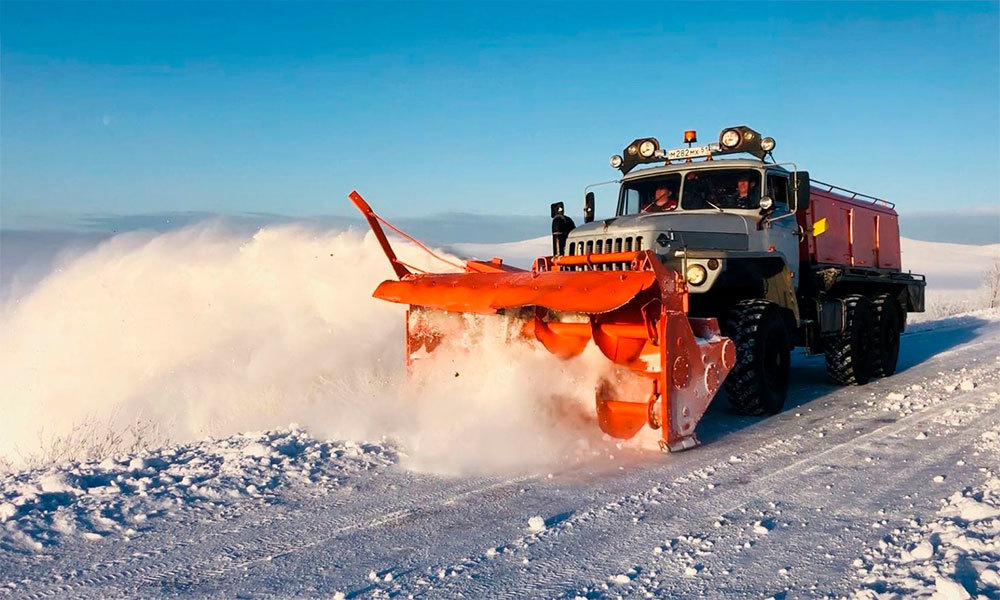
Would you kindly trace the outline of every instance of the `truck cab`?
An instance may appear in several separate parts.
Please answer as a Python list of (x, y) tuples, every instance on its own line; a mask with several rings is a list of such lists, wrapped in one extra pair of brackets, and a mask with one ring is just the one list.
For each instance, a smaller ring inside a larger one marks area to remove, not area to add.
[[(664, 263), (685, 273), (691, 294), (697, 296), (709, 293), (720, 279), (737, 277), (748, 259), (755, 264), (763, 260), (774, 262), (778, 270), (787, 265), (797, 288), (800, 233), (793, 211), (795, 203), (790, 196), (792, 173), (780, 166), (762, 167), (760, 161), (740, 160), (716, 160), (711, 162), (687, 163), (644, 169), (629, 174), (621, 180), (615, 216), (584, 224), (569, 233), (565, 253), (570, 255), (599, 252), (653, 249)], [(669, 203), (656, 205), (656, 192), (669, 189)], [(740, 196), (739, 185), (745, 185), (746, 193)], [(740, 285), (734, 279), (730, 285)]]

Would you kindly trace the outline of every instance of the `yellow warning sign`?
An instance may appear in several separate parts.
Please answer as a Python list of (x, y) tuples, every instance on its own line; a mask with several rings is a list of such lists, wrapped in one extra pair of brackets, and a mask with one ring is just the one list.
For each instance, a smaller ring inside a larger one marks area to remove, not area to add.
[(826, 231), (826, 218), (822, 218), (814, 222), (812, 229), (813, 236), (818, 236)]

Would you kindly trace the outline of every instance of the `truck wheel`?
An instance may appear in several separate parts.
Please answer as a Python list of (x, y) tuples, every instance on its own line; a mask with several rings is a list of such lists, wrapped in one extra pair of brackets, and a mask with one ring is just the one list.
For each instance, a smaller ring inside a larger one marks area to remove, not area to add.
[(724, 382), (729, 403), (736, 412), (747, 415), (775, 414), (781, 411), (787, 395), (791, 344), (784, 318), (779, 307), (769, 302), (761, 300), (747, 300), (739, 303), (728, 313), (725, 325), (725, 334), (733, 340), (736, 348), (736, 363)]
[(827, 373), (830, 379), (837, 384), (846, 385), (863, 385), (868, 382), (872, 374), (874, 363), (874, 337), (872, 331), (874, 324), (872, 305), (863, 295), (852, 295), (843, 298), (845, 327), (843, 333), (825, 337)]
[(900, 342), (900, 311), (897, 301), (889, 293), (876, 296), (871, 300), (874, 311), (875, 353), (873, 376), (877, 377), (893, 375), (896, 371)]

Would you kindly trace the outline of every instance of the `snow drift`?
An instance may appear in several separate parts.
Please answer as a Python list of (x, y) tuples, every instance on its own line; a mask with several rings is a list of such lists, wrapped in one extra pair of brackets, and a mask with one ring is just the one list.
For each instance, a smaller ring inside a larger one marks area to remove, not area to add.
[[(3, 309), (0, 356), (0, 458), (11, 464), (107, 454), (143, 441), (180, 442), (301, 422), (315, 435), (348, 439), (396, 438), (415, 467), (445, 471), (536, 466), (578, 451), (580, 434), (571, 421), (553, 415), (547, 399), (553, 395), (566, 399), (560, 406), (593, 401), (580, 379), (587, 372), (523, 346), (488, 340), (482, 350), (442, 357), (442, 376), (417, 392), (403, 387), (403, 308), (371, 299), (372, 289), (392, 273), (374, 239), (352, 231), (318, 231), (295, 226), (265, 227), (248, 239), (215, 222), (158, 235), (133, 233), (117, 236), (54, 270), (27, 294), (9, 301)], [(419, 267), (441, 269), (417, 249), (400, 246), (402, 259)], [(486, 372), (486, 379), (457, 375)]]
[(76, 536), (91, 540), (120, 534), (125, 540), (148, 527), (153, 519), (164, 517), (176, 519), (197, 512), (202, 519), (217, 516), (226, 504), (248, 499), (263, 503), (275, 501), (295, 485), (308, 494), (323, 495), (371, 476), (372, 472), (392, 465), (398, 460), (393, 448), (380, 444), (320, 441), (295, 428), (244, 434), (222, 439), (161, 448), (135, 456), (66, 464), (44, 470), (27, 471), (0, 478), (0, 550), (29, 550), (34, 552)]

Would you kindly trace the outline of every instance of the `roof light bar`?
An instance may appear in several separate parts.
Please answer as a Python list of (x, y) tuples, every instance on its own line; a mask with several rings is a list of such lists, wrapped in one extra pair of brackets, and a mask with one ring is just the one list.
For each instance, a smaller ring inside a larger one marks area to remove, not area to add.
[(753, 155), (762, 160), (773, 150), (776, 144), (773, 138), (763, 137), (756, 131), (746, 126), (736, 126), (723, 129), (720, 133), (718, 142), (699, 147), (691, 147), (691, 144), (697, 142), (696, 130), (685, 130), (684, 140), (688, 147), (670, 150), (662, 149), (657, 139), (652, 137), (636, 139), (627, 146), (621, 155), (612, 156), (610, 162), (612, 167), (621, 170), (622, 174), (626, 174), (639, 164), (665, 161), (669, 164), (671, 160), (683, 159), (689, 162), (692, 158), (699, 157), (710, 159), (715, 155), (745, 152)]

